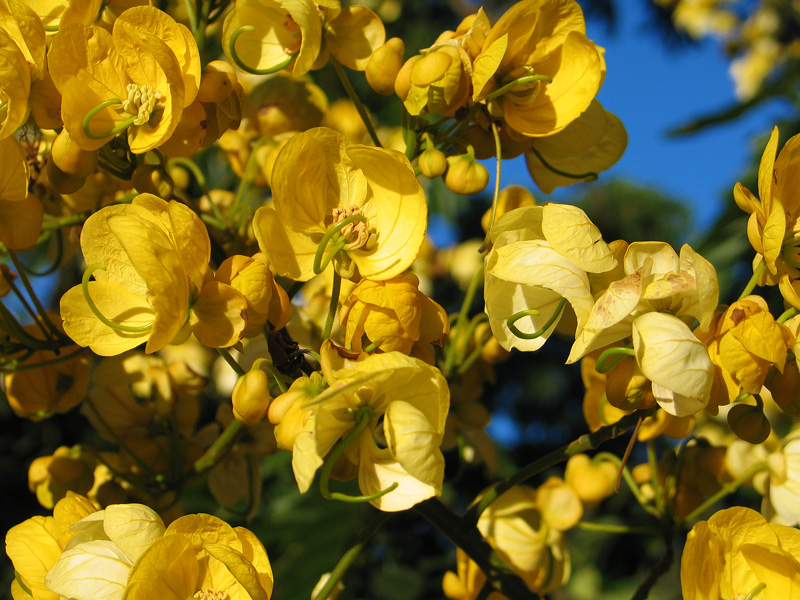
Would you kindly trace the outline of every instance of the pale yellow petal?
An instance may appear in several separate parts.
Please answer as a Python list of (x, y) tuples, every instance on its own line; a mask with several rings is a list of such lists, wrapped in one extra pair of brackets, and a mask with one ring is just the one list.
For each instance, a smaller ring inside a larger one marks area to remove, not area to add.
[(378, 16), (370, 9), (365, 6), (355, 5), (342, 7), (341, 11), (337, 17), (328, 23), (325, 34), (325, 41), (334, 57), (347, 67), (354, 70), (362, 71), (366, 69), (366, 65), (374, 51), (385, 43), (385, 32), (383, 24)]
[(192, 332), (202, 344), (212, 348), (229, 347), (239, 341), (247, 324), (247, 302), (242, 294), (230, 286), (211, 280), (204, 285), (197, 299), (191, 308), (191, 318)]

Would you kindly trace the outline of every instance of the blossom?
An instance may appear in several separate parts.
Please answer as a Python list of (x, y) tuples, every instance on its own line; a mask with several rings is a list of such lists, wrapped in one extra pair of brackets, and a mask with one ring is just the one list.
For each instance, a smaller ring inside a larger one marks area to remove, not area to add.
[[(81, 235), (81, 245), (85, 259), (90, 266), (103, 265), (105, 269), (92, 271), (98, 281), (73, 287), (61, 298), (61, 309), (65, 332), (81, 346), (89, 346), (100, 355), (112, 357), (147, 341), (146, 352), (153, 353), (179, 338), (179, 334), (185, 326), (203, 343), (212, 347), (230, 346), (238, 340), (246, 324), (246, 301), (235, 289), (213, 280), (209, 269), (210, 243), (205, 226), (194, 211), (175, 201), (166, 202), (150, 194), (139, 194), (132, 203), (107, 207), (93, 214), (85, 223)], [(93, 307), (87, 300), (87, 296), (93, 299)]]
[(26, 249), (36, 244), (43, 223), (44, 211), (41, 201), (34, 194), (28, 194), (29, 174), (25, 150), (22, 145), (14, 136), (0, 140), (0, 242), (12, 249)]
[(269, 600), (273, 587), (273, 575), (268, 556), (262, 544), (252, 532), (242, 527), (234, 528), (218, 518), (207, 514), (185, 515), (171, 523), (160, 538), (150, 545), (130, 571), (125, 598), (129, 600), (149, 600), (153, 598), (228, 598), (232, 600)]
[[(179, 123), (184, 106), (190, 105), (197, 95), (200, 78), (199, 52), (193, 37), (187, 28), (153, 6), (130, 8), (116, 19), (111, 34), (99, 27), (78, 23), (72, 23), (60, 28), (53, 40), (48, 59), (54, 84), (62, 96), (62, 119), (71, 136), (84, 150), (95, 150), (106, 144), (114, 135), (126, 129), (130, 150), (135, 153), (143, 153), (158, 147), (170, 137)], [(84, 121), (98, 106), (99, 110), (88, 122)]]
[(472, 75), (473, 101), (486, 101), (492, 116), (499, 118), (518, 135), (534, 137), (549, 135), (560, 131), (587, 110), (603, 82), (605, 66), (601, 51), (585, 36), (585, 23), (580, 6), (572, 0), (524, 0), (512, 6), (495, 24), (484, 40), (481, 53), (474, 61)]
[[(493, 230), (493, 247), (486, 258), (486, 277), (485, 292), (486, 310), (494, 336), (503, 348), (509, 350), (513, 347), (526, 351), (536, 350), (544, 344), (560, 319), (562, 298), (567, 301), (576, 315), (579, 329), (584, 325), (592, 309), (594, 300), (587, 271), (599, 273), (613, 269), (617, 262), (608, 245), (603, 242), (599, 231), (582, 210), (568, 205), (549, 204), (511, 210), (498, 219)], [(525, 311), (539, 311), (516, 321), (516, 328), (527, 335), (545, 327), (544, 332), (532, 339), (518, 337), (508, 326), (509, 319)]]
[(302, 430), (294, 438), (292, 466), (301, 492), (305, 492), (310, 486), (316, 471), (340, 439), (352, 434), (356, 436), (344, 450), (344, 472), (357, 470), (360, 489), (364, 495), (372, 496), (397, 484), (396, 489), (370, 501), (374, 506), (387, 512), (404, 510), (425, 499), (440, 494), (444, 470), (444, 460), (440, 450), (449, 403), (447, 383), (439, 370), (417, 359), (395, 352), (372, 355), (337, 370), (325, 369), (329, 388), (314, 398)]
[[(295, 280), (306, 281), (314, 275), (315, 255), (324, 235), (337, 226), (339, 235), (320, 254), (336, 251), (333, 261), (339, 273), (347, 278), (363, 277), (378, 280), (390, 279), (405, 271), (415, 259), (423, 242), (427, 223), (427, 207), (424, 194), (407, 159), (400, 152), (348, 143), (343, 136), (327, 128), (316, 128), (294, 136), (282, 149), (275, 163), (272, 176), (274, 208), (262, 207), (255, 212), (253, 225), (260, 248), (278, 274)], [(346, 226), (337, 225), (350, 218)]]
[(720, 600), (732, 598), (743, 598), (761, 586), (757, 591), (757, 598), (765, 600), (783, 600), (797, 597), (800, 586), (800, 563), (797, 558), (797, 549), (800, 544), (800, 533), (795, 529), (780, 525), (770, 524), (758, 513), (745, 507), (734, 507), (719, 511), (708, 520), (697, 522), (688, 536), (681, 560), (681, 584), (684, 600)]

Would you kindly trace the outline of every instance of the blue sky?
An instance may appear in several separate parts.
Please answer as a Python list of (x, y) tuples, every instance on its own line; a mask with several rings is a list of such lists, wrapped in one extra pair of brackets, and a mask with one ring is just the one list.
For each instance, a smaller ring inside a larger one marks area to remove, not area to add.
[[(731, 190), (737, 179), (744, 172), (752, 151), (749, 145), (756, 135), (769, 132), (779, 118), (791, 109), (778, 101), (760, 106), (743, 119), (682, 138), (667, 138), (666, 131), (696, 117), (726, 107), (735, 100), (733, 83), (728, 73), (728, 62), (719, 43), (709, 39), (695, 47), (669, 49), (655, 32), (645, 29), (648, 16), (645, 0), (620, 0), (618, 4), (618, 25), (615, 33), (609, 33), (602, 22), (587, 22), (587, 35), (606, 50), (607, 76), (598, 98), (606, 108), (619, 116), (625, 125), (629, 136), (628, 150), (618, 164), (601, 176), (601, 181), (610, 177), (623, 177), (641, 185), (659, 187), (672, 196), (692, 206), (696, 232), (707, 229), (723, 208), (724, 197), (732, 201)], [(523, 162), (517, 161), (503, 173), (503, 184), (531, 185)], [(539, 193), (540, 201), (564, 199), (558, 191), (549, 198)]]

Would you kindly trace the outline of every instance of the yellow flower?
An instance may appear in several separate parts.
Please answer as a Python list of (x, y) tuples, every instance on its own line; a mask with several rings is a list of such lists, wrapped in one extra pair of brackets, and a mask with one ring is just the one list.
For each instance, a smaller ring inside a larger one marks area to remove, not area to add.
[[(603, 272), (615, 268), (617, 261), (608, 245), (602, 241), (600, 232), (581, 209), (572, 206), (555, 204), (511, 210), (498, 219), (493, 230), (493, 247), (486, 259), (486, 283), (485, 288), (486, 310), (494, 336), (503, 348), (510, 351), (511, 347), (530, 352), (541, 347), (555, 328), (562, 314), (562, 301), (568, 301), (577, 318), (579, 330), (587, 320), (594, 302), (588, 272)], [(525, 335), (530, 335), (544, 327), (542, 334), (532, 339), (519, 337), (509, 326), (509, 319), (521, 314), (514, 326)], [(536, 310), (538, 314), (527, 312)]]
[[(253, 225), (260, 248), (278, 274), (295, 280), (306, 281), (315, 274), (315, 255), (324, 236), (328, 234), (328, 247), (319, 252), (320, 256), (335, 254), (333, 261), (338, 272), (347, 278), (391, 279), (406, 270), (415, 259), (423, 242), (427, 223), (427, 207), (424, 194), (407, 159), (400, 152), (348, 143), (341, 135), (329, 129), (317, 128), (294, 136), (282, 149), (276, 161), (272, 174), (274, 208), (262, 207), (255, 212)], [(320, 272), (326, 263), (320, 258), (316, 265)]]
[(94, 482), (94, 471), (97, 461), (93, 456), (82, 451), (80, 446), (69, 447), (61, 446), (50, 456), (39, 457), (32, 462), (28, 472), (28, 488), (35, 493), (38, 501), (45, 508), (52, 509), (58, 501), (71, 493), (86, 495), (93, 486)]
[(684, 600), (725, 600), (733, 598), (743, 598), (755, 591), (759, 600), (797, 600), (800, 596), (800, 563), (797, 558), (797, 550), (800, 546), (800, 531), (782, 525), (768, 524), (764, 518), (753, 510), (741, 506), (719, 511), (708, 520), (697, 523), (688, 536), (681, 560), (681, 584)]
[[(795, 136), (788, 140), (778, 155), (777, 150), (779, 133), (776, 126), (772, 132), (760, 162), (758, 174), (758, 189), (760, 200), (739, 182), (734, 189), (734, 199), (739, 207), (750, 214), (747, 231), (750, 243), (766, 264), (767, 271), (759, 281), (774, 285), (784, 274), (794, 281), (800, 277), (800, 233), (796, 232), (800, 211), (800, 200), (795, 179), (800, 159), (800, 136)], [(757, 256), (754, 266), (760, 261)]]
[(587, 110), (603, 82), (605, 65), (601, 51), (585, 36), (585, 24), (580, 6), (573, 0), (524, 0), (512, 6), (491, 29), (483, 44), (481, 54), (474, 60), (472, 76), (473, 101), (488, 101), (489, 112), (518, 134), (535, 137), (553, 134), (563, 129)]
[(184, 108), (192, 103), (197, 95), (200, 78), (199, 52), (193, 37), (187, 28), (156, 8), (144, 6), (129, 9), (116, 19), (111, 34), (99, 27), (76, 23), (63, 26), (54, 37), (48, 59), (54, 84), (62, 96), (62, 119), (71, 137), (85, 150), (94, 150), (103, 146), (116, 134), (126, 130), (130, 149), (135, 153), (144, 153), (157, 147), (169, 139), (179, 122)]
[(356, 435), (344, 451), (341, 468), (345, 473), (357, 471), (360, 489), (364, 495), (371, 496), (397, 485), (393, 490), (369, 501), (378, 508), (388, 512), (404, 510), (426, 499), (440, 494), (444, 470), (444, 460), (440, 450), (449, 403), (447, 383), (439, 370), (417, 359), (393, 352), (367, 357), (344, 368), (324, 374), (331, 387), (315, 398), (310, 406), (312, 414), (301, 435), (295, 436), (293, 448), (293, 469), (301, 492), (308, 490), (316, 471), (341, 438)]
[(76, 600), (115, 600), (123, 598), (132, 567), (152, 544), (163, 536), (165, 527), (160, 517), (149, 507), (139, 504), (116, 504), (91, 514), (73, 524), (69, 529), (76, 532), (58, 560), (48, 572), (44, 580), (48, 588), (64, 597)]
[(432, 345), (441, 345), (449, 327), (447, 315), (443, 308), (418, 290), (419, 280), (412, 274), (404, 274), (389, 280), (383, 281), (362, 280), (341, 307), (340, 321), (345, 327), (345, 346), (358, 353), (371, 345), (384, 352), (398, 351), (424, 360), (430, 364), (434, 364), (434, 353)]
[(242, 527), (233, 528), (219, 518), (205, 514), (183, 516), (170, 524), (162, 537), (149, 546), (130, 571), (125, 596), (126, 600), (151, 600), (155, 598), (198, 598), (209, 600), (224, 598), (231, 600), (269, 600), (273, 587), (273, 574), (267, 554), (262, 544), (252, 532)]
[(45, 583), (45, 578), (48, 572), (59, 559), (66, 544), (78, 531), (71, 531), (71, 525), (97, 511), (97, 507), (84, 497), (69, 493), (66, 497), (58, 502), (53, 511), (53, 516), (35, 516), (13, 527), (7, 532), (5, 540), (6, 552), (13, 564), (17, 579), (12, 583), (11, 592), (14, 599), (33, 598), (33, 600), (59, 600), (61, 595), (49, 589)]
[(762, 507), (762, 511), (772, 523), (778, 523), (789, 526), (795, 526), (800, 520), (800, 440), (796, 433), (787, 438), (780, 449), (770, 454), (768, 460), (770, 474), (768, 494)]
[(210, 243), (205, 226), (192, 210), (174, 200), (168, 203), (150, 194), (139, 194), (130, 205), (124, 204), (104, 208), (91, 216), (83, 226), (81, 244), (85, 259), (90, 266), (101, 265), (106, 269), (92, 271), (98, 281), (73, 287), (61, 299), (61, 309), (65, 332), (81, 346), (89, 346), (98, 354), (112, 357), (147, 341), (146, 352), (152, 353), (179, 339), (181, 330), (186, 327), (204, 344), (211, 347), (226, 347), (238, 341), (246, 324), (246, 301), (236, 290), (211, 278), (209, 266)]

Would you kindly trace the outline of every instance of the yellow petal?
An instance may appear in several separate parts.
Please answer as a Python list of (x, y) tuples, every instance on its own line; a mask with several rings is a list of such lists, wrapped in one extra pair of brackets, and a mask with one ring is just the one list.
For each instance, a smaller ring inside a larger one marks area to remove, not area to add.
[[(556, 187), (565, 186), (581, 181), (591, 181), (601, 172), (613, 166), (622, 156), (627, 145), (628, 137), (623, 124), (613, 113), (606, 111), (598, 101), (593, 100), (588, 109), (564, 129), (552, 135), (534, 139), (533, 147), (552, 169), (545, 166), (534, 152), (529, 152), (525, 155), (527, 167), (537, 186), (546, 193), (551, 193)], [(572, 176), (558, 174), (558, 170)]]
[[(223, 544), (204, 544), (204, 548), (211, 557), (221, 562), (235, 581), (235, 585), (241, 586), (248, 596), (241, 596), (250, 600), (269, 600), (269, 594), (261, 585), (259, 574), (250, 562), (239, 552)], [(236, 593), (238, 590), (228, 588), (227, 593), (233, 600), (237, 597)]]
[(189, 290), (187, 280), (180, 257), (166, 232), (155, 223), (132, 216), (113, 215), (107, 221), (109, 230), (119, 241), (133, 266), (147, 284), (147, 298), (155, 315), (146, 350), (150, 354), (168, 345), (184, 325), (188, 317)]
[(44, 580), (48, 571), (56, 563), (63, 549), (57, 539), (57, 534), (53, 517), (35, 516), (13, 527), (7, 532), (5, 540), (6, 552), (13, 564), (14, 568), (27, 587), (35, 593), (35, 598), (43, 600), (58, 600), (60, 595), (47, 589)]
[(31, 72), (25, 56), (10, 36), (4, 31), (0, 30), (0, 82), (7, 104), (0, 111), (0, 140), (9, 137), (25, 122), (28, 112), (28, 102), (31, 84)]
[(115, 600), (121, 597), (125, 589), (131, 566), (130, 559), (111, 542), (107, 540), (101, 540), (81, 543), (63, 552), (58, 561), (44, 578), (48, 588), (68, 598), (86, 597), (101, 600)]
[(760, 161), (758, 175), (758, 187), (760, 196), (765, 214), (769, 215), (772, 211), (773, 187), (775, 163), (779, 138), (779, 132), (776, 125), (773, 129)]
[[(60, 308), (65, 333), (79, 345), (88, 346), (96, 353), (102, 356), (114, 356), (133, 348), (146, 341), (150, 335), (149, 331), (141, 333), (127, 333), (112, 329), (103, 324), (91, 310), (85, 300), (80, 286), (74, 286), (61, 299)], [(108, 282), (93, 281), (88, 284), (89, 294), (100, 313), (113, 322), (126, 326), (141, 327), (153, 322), (155, 315), (153, 310), (143, 296), (138, 296), (124, 288)]]
[(505, 54), (508, 44), (508, 34), (506, 33), (493, 41), (489, 46), (485, 48), (475, 60), (473, 64), (472, 85), (473, 83), (473, 100), (477, 100), (481, 95), (486, 85), (495, 74)]
[(154, 542), (132, 569), (128, 580), (124, 600), (151, 600), (155, 598), (167, 600), (185, 600), (192, 597), (197, 590), (199, 567), (192, 544), (187, 538), (181, 535), (168, 535)]
[(314, 276), (313, 268), (314, 258), (318, 244), (305, 235), (283, 226), (283, 222), (275, 210), (269, 207), (261, 207), (256, 211), (253, 221), (254, 232), (261, 251), (266, 255), (277, 274), (296, 281), (307, 281)]
[(545, 238), (557, 252), (568, 258), (578, 267), (585, 271), (599, 273), (609, 271), (617, 266), (617, 261), (608, 245), (602, 240), (602, 236), (599, 230), (582, 210), (577, 207), (569, 205), (548, 203), (543, 206), (542, 230)]
[(139, 504), (116, 504), (107, 506), (104, 511), (103, 528), (110, 540), (134, 562), (156, 541), (162, 537), (166, 529), (160, 517), (149, 507)]
[(191, 308), (191, 318), (192, 332), (202, 344), (212, 348), (229, 347), (240, 340), (247, 323), (247, 302), (240, 292), (227, 285), (211, 280), (204, 285), (199, 296)]
[(202, 288), (209, 272), (209, 262), (211, 254), (210, 241), (206, 226), (195, 212), (180, 202), (170, 201), (168, 209), (173, 240), (187, 276), (189, 280), (198, 290)]
[(364, 71), (373, 51), (383, 45), (385, 41), (385, 32), (383, 24), (378, 16), (370, 9), (364, 6), (344, 6), (338, 16), (327, 24), (325, 36), (325, 41), (334, 57), (350, 69)]

